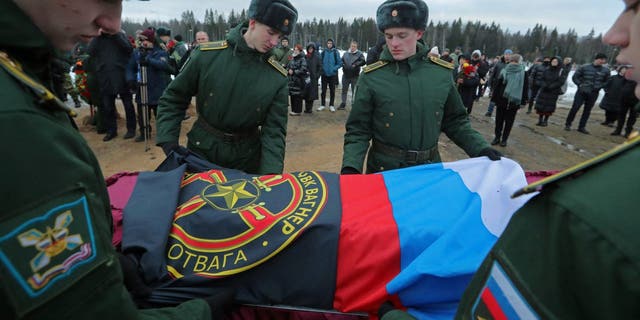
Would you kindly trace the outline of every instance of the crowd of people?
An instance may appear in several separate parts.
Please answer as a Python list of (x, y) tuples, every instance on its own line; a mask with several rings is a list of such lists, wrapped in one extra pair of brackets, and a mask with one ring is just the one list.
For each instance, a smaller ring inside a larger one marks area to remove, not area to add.
[[(125, 109), (127, 139), (134, 138), (138, 127), (143, 141), (151, 129), (147, 120), (156, 108), (157, 144), (167, 153), (185, 151), (178, 143), (180, 126), (193, 95), (196, 100), (198, 118), (188, 134), (187, 149), (214, 163), (251, 173), (274, 174), (283, 172), (288, 105), (291, 97), (291, 116), (311, 111), (321, 78), (320, 111), (326, 109), (326, 89), (330, 94), (328, 108), (333, 113), (339, 68), (347, 68), (342, 82), (357, 86), (346, 128), (341, 174), (370, 173), (441, 161), (438, 149), (439, 133), (444, 132), (471, 157), (484, 156), (499, 162), (502, 155), (490, 145), (506, 146), (517, 111), (529, 105), (539, 116), (538, 126), (545, 127), (566, 84), (572, 59), (557, 57), (542, 58), (527, 73), (520, 55), (508, 49), (493, 65), (483, 62), (479, 50), (468, 57), (460, 50), (438, 52), (421, 43), (429, 11), (424, 0), (386, 0), (377, 8), (376, 22), (386, 44), (377, 46), (377, 58), (365, 67), (355, 41), (341, 58), (330, 38), (319, 55), (314, 44), (295, 44), (291, 50), (281, 38), (290, 34), (299, 14), (289, 0), (252, 0), (246, 15), (250, 18), (230, 30), (225, 40), (211, 42), (200, 32), (199, 43), (190, 48), (164, 28), (148, 28), (129, 38), (120, 29), (121, 1), (0, 1), (3, 22), (0, 31), (0, 90), (4, 99), (0, 125), (5, 138), (6, 153), (0, 172), (7, 182), (1, 187), (4, 203), (0, 226), (1, 313), (7, 319), (44, 318), (220, 319), (233, 301), (233, 290), (161, 309), (140, 309), (133, 299), (144, 295), (135, 265), (111, 246), (112, 222), (108, 194), (98, 161), (76, 129), (72, 110), (52, 93), (52, 80), (65, 81), (53, 75), (56, 50), (70, 51), (78, 41), (93, 39), (87, 47), (74, 49), (79, 59), (73, 64), (83, 97), (98, 108), (97, 117), (106, 142), (117, 137), (115, 98), (120, 97)], [(636, 137), (612, 151), (522, 192), (542, 191), (517, 212), (467, 288), (458, 309), (459, 318), (505, 317), (492, 298), (496, 283), (509, 294), (507, 306), (534, 318), (638, 318), (640, 272), (637, 203), (635, 196), (639, 187), (640, 138)], [(595, 54), (593, 62), (577, 68), (571, 80), (579, 86), (564, 128), (569, 131), (580, 108), (584, 108), (577, 131), (589, 135), (586, 125), (600, 89), (607, 93), (601, 106), (608, 113), (603, 126), (617, 122), (613, 135), (630, 135), (637, 115), (634, 107), (640, 92), (632, 66), (640, 63), (640, 0), (624, 0), (625, 8), (603, 39), (606, 43), (620, 47), (618, 75), (611, 77), (604, 54)], [(496, 110), (495, 138), (490, 144), (471, 127), (468, 115), (486, 83), (492, 97), (487, 115)], [(413, 319), (388, 301), (380, 310), (381, 319)], [(75, 254), (71, 254), (80, 238), (88, 242)], [(138, 103), (137, 122), (132, 94)], [(271, 51), (281, 42), (280, 55)], [(51, 17), (75, 23), (61, 24)]]
[[(66, 101), (68, 96), (72, 97), (76, 108), (81, 107), (79, 96), (92, 108), (90, 123), (96, 126), (98, 134), (105, 134), (103, 141), (109, 141), (118, 136), (116, 100), (120, 100), (123, 106), (126, 120), (124, 139), (134, 138), (135, 143), (148, 140), (151, 129), (149, 122), (152, 114), (156, 116), (158, 100), (171, 80), (179, 71), (192, 52), (200, 43), (209, 42), (208, 34), (202, 31), (196, 33), (196, 40), (191, 44), (184, 43), (180, 34), (171, 38), (171, 29), (162, 27), (156, 28), (150, 27), (144, 30), (137, 30), (134, 36), (128, 35), (122, 30), (114, 34), (103, 32), (88, 44), (80, 42), (68, 53), (58, 52), (55, 60), (57, 68), (53, 70), (54, 77), (61, 79), (53, 91), (62, 101)], [(73, 85), (69, 74), (70, 69), (75, 75), (76, 79)], [(133, 105), (135, 95), (136, 109)], [(148, 114), (145, 118), (144, 109)]]

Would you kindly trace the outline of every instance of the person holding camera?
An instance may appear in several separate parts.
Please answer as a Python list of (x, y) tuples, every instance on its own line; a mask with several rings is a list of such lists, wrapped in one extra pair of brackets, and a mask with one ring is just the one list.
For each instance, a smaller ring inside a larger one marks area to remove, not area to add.
[[(156, 41), (155, 34), (152, 29), (146, 29), (138, 36), (141, 46), (134, 51), (128, 63), (126, 77), (130, 89), (136, 93), (136, 99), (138, 119), (138, 124), (140, 128), (140, 135), (135, 138), (135, 142), (142, 142), (145, 138), (145, 128), (150, 133), (150, 126), (148, 121), (151, 117), (151, 110), (156, 115), (157, 109), (158, 101), (168, 84), (168, 79), (167, 75), (171, 73), (171, 68), (169, 61), (168, 53), (161, 48)], [(146, 85), (147, 89), (147, 121), (144, 121), (143, 101), (141, 99), (141, 85)], [(142, 83), (142, 70), (141, 66), (145, 66), (147, 83)]]

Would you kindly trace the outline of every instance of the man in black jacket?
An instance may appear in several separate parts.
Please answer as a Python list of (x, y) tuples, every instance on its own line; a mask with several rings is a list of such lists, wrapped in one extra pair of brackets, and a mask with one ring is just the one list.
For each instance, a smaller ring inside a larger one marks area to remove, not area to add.
[(603, 88), (610, 76), (610, 70), (604, 66), (607, 60), (607, 56), (602, 53), (598, 53), (595, 57), (593, 63), (583, 65), (577, 70), (572, 78), (573, 82), (578, 86), (578, 90), (575, 95), (572, 107), (567, 117), (565, 124), (565, 130), (570, 132), (572, 123), (580, 107), (584, 104), (584, 109), (579, 123), (578, 132), (585, 134), (590, 134), (586, 129), (586, 124), (589, 118), (591, 110), (597, 99), (600, 89)]
[(117, 115), (115, 101), (119, 94), (125, 109), (127, 132), (123, 138), (128, 139), (135, 137), (136, 123), (136, 117), (132, 99), (132, 95), (126, 83), (125, 70), (133, 49), (125, 35), (123, 30), (115, 34), (108, 34), (103, 32), (100, 36), (94, 39), (89, 45), (88, 52), (92, 58), (97, 70), (96, 74), (101, 92), (101, 112), (107, 131), (103, 141), (108, 141), (117, 136)]

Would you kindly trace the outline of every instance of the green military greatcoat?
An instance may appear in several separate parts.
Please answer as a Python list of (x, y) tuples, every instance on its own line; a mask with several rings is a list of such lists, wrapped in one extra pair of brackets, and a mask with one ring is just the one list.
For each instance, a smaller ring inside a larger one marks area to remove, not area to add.
[(231, 30), (225, 41), (204, 44), (191, 55), (190, 59), (175, 80), (170, 83), (159, 102), (157, 143), (162, 144), (166, 142), (178, 141), (181, 123), (192, 96), (196, 96), (198, 119), (188, 134), (188, 148), (205, 157), (210, 161), (224, 167), (239, 169), (251, 173), (269, 174), (282, 172), (284, 159), (288, 101), (288, 82), (285, 70), (275, 60), (269, 60), (270, 53), (262, 54), (253, 49), (249, 48), (242, 35), (248, 26), (246, 22)]
[(12, 1), (0, 1), (0, 63), (0, 135), (3, 139), (3, 151), (0, 165), (2, 209), (0, 215), (0, 319), (210, 319), (210, 309), (204, 300), (193, 300), (173, 309), (137, 311), (123, 283), (123, 277), (116, 253), (111, 245), (112, 223), (108, 194), (98, 162), (85, 141), (74, 127), (61, 102), (51, 95), (50, 70), (53, 48), (41, 32)]
[[(489, 146), (482, 136), (471, 128), (466, 111), (451, 77), (451, 69), (446, 67), (447, 62), (427, 57), (428, 49), (418, 42), (417, 54), (403, 61), (395, 61), (386, 46), (381, 54), (380, 61), (367, 67), (358, 82), (352, 110), (347, 121), (344, 142), (343, 168), (350, 167), (362, 172), (365, 157), (368, 152), (367, 172), (377, 172), (424, 163), (441, 162), (437, 147), (439, 137), (442, 131), (470, 156), (478, 156), (481, 150)], [(370, 142), (383, 144), (397, 150), (406, 150), (420, 151), (428, 155), (418, 160), (377, 151), (375, 147), (369, 148)]]
[(514, 215), (506, 229), (473, 278), (461, 301), (456, 319), (491, 319), (497, 317), (489, 315), (501, 312), (507, 315), (514, 312), (522, 319), (640, 319), (640, 210), (637, 196), (640, 189), (640, 136), (592, 164), (584, 165), (566, 177), (545, 183), (541, 192)]

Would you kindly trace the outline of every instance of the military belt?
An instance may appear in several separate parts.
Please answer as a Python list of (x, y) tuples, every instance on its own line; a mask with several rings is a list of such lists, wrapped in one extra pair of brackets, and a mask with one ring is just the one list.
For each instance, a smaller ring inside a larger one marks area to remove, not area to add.
[(385, 144), (380, 142), (376, 140), (373, 140), (372, 149), (374, 151), (397, 159), (402, 160), (410, 164), (416, 164), (431, 163), (433, 158), (436, 156), (438, 151), (437, 146), (426, 150), (408, 150)]
[(209, 133), (221, 139), (226, 142), (238, 142), (247, 139), (251, 139), (258, 138), (260, 131), (258, 127), (254, 128), (253, 130), (243, 131), (239, 131), (231, 133), (220, 130), (212, 126), (200, 117), (199, 116), (195, 123)]

